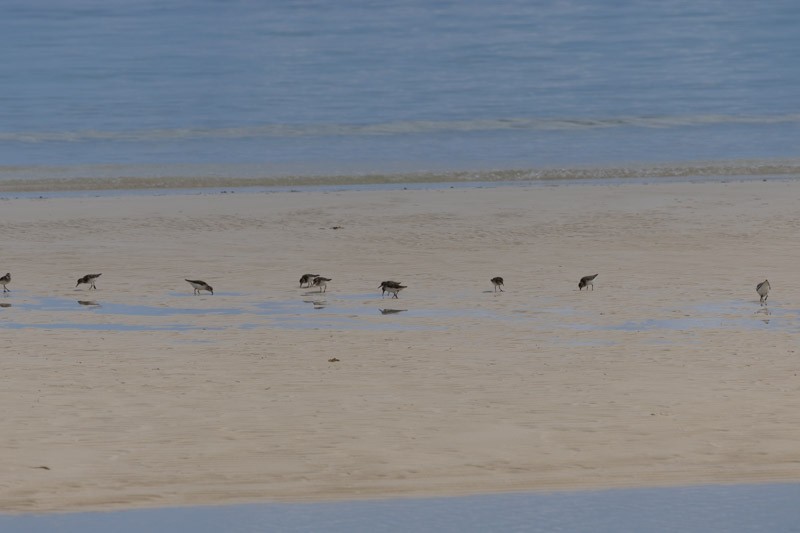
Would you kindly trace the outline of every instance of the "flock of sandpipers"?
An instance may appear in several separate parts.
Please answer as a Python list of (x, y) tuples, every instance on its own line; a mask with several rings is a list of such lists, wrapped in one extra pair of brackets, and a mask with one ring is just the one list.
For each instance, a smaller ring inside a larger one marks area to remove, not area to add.
[[(327, 292), (327, 284), (333, 279), (316, 274), (307, 273), (302, 275), (299, 281), (301, 287), (319, 287), (319, 292)], [(381, 282), (379, 287), (383, 299), (387, 293), (398, 299), (398, 293), (408, 287), (399, 282), (390, 280)], [(756, 285), (756, 291), (760, 297), (760, 305), (766, 305), (771, 286), (767, 279)], [(194, 294), (198, 294), (202, 291), (206, 291), (213, 295), (213, 287), (201, 280), (193, 280), (185, 279), (194, 288)], [(88, 274), (78, 279), (76, 286), (89, 285), (89, 289), (96, 289), (95, 282), (103, 274)], [(582, 276), (578, 283), (579, 290), (594, 288), (594, 281), (598, 274)], [(500, 276), (491, 278), (490, 282), (494, 287), (494, 292), (503, 292), (504, 280)], [(11, 274), (7, 273), (0, 278), (0, 283), (3, 287), (3, 293), (10, 292), (7, 286), (11, 280)]]
[[(103, 274), (101, 273), (94, 274), (88, 274), (78, 279), (76, 284), (76, 288), (81, 285), (88, 285), (90, 289), (96, 289), (95, 281)], [(194, 293), (198, 294), (202, 291), (207, 291), (213, 294), (213, 288), (205, 282), (201, 280), (191, 280), (185, 279), (194, 289)], [(0, 277), (0, 285), (2, 285), (4, 294), (11, 291), (6, 287), (11, 281), (11, 274), (7, 272), (4, 276)]]

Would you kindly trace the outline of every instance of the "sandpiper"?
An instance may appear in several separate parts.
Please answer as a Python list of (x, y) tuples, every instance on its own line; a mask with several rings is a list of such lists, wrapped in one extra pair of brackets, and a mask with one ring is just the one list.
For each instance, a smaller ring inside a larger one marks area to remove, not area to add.
[(326, 278), (322, 276), (316, 276), (312, 281), (312, 286), (316, 286), (320, 287), (320, 292), (326, 292), (327, 288), (327, 282), (331, 281), (331, 278)]
[(393, 298), (398, 298), (398, 293), (402, 290), (408, 287), (403, 285), (399, 282), (393, 281), (382, 281), (379, 287), (382, 291), (382, 299), (387, 292), (393, 294)]
[(213, 296), (213, 288), (205, 282), (201, 280), (193, 280), (185, 279), (194, 289), (194, 294), (199, 294), (203, 290), (210, 292)]
[(761, 305), (766, 305), (768, 294), (771, 288), (769, 281), (765, 280), (757, 285), (756, 288), (757, 293), (760, 295), (760, 301)]
[(598, 273), (593, 275), (585, 276), (580, 279), (578, 286), (579, 286), (579, 290), (582, 290), (582, 288), (587, 287), (587, 291), (590, 285), (593, 291), (593, 280), (597, 277)]
[(494, 287), (495, 291), (496, 293), (498, 289), (502, 292), (504, 292), (503, 289), (504, 282), (503, 278), (498, 276), (499, 277), (495, 277), (490, 280)]
[(103, 274), (100, 273), (96, 274), (88, 274), (82, 277), (77, 280), (76, 288), (82, 284), (86, 284), (90, 285), (90, 289), (96, 289), (95, 283), (96, 279), (100, 277)]
[(303, 274), (300, 279), (299, 283), (301, 288), (305, 285), (310, 288), (312, 281), (313, 283), (313, 279), (319, 276), (318, 274)]
[(5, 286), (11, 281), (11, 277), (10, 273), (6, 273), (4, 276), (0, 277), (0, 284), (3, 285), (4, 291), (5, 292), (10, 292), (10, 290)]

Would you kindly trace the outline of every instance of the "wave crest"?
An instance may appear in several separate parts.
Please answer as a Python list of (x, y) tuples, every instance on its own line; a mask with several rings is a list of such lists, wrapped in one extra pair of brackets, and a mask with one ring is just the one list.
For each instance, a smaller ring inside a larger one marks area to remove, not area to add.
[(606, 118), (506, 118), (442, 121), (404, 121), (367, 124), (274, 124), (213, 128), (174, 128), (122, 131), (108, 131), (90, 130), (55, 132), (0, 132), (0, 141), (27, 143), (102, 141), (137, 142), (172, 140), (278, 138), (354, 136), (373, 136), (406, 134), (487, 132), (508, 130), (547, 131), (572, 131), (629, 127), (638, 128), (672, 128), (727, 124), (765, 125), (791, 123), (800, 123), (800, 114), (791, 114), (771, 116), (710, 115), (693, 116), (654, 116)]

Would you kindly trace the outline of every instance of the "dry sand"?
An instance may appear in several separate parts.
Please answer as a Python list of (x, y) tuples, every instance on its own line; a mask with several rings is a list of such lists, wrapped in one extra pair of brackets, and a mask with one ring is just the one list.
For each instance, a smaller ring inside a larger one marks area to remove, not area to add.
[[(0, 386), (0, 511), (36, 512), (261, 501), (338, 499), (800, 479), (800, 345), (800, 286), (794, 281), (800, 261), (800, 182), (756, 181), (466, 189), (135, 196), (1, 200), (0, 270), (12, 272), (11, 294), (0, 299), (2, 346)], [(296, 286), (304, 271), (334, 278), (324, 299)], [(388, 278), (408, 284), (397, 301), (381, 300), (377, 285)], [(760, 309), (754, 285), (767, 277), (773, 286), (768, 315)], [(186, 277), (204, 279), (216, 288), (215, 296), (192, 296)], [(97, 292), (73, 288), (77, 277), (101, 271)], [(578, 277), (599, 272), (594, 292), (577, 292)], [(493, 294), (490, 277), (506, 278), (506, 293)], [(380, 308), (407, 309), (405, 313), (380, 315)], [(76, 301), (92, 299), (104, 307), (79, 306)]]

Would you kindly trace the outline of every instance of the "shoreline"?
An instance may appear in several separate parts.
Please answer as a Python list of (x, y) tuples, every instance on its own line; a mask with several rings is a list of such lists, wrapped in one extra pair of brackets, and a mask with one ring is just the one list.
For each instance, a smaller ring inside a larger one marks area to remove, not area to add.
[[(800, 436), (800, 400), (788, 393), (798, 388), (795, 333), (800, 326), (800, 290), (792, 282), (800, 253), (795, 245), (800, 181), (748, 179), (741, 181), (683, 181), (564, 187), (467, 187), (259, 194), (125, 196), (53, 198), (39, 209), (25, 199), (4, 201), (0, 219), (8, 237), (2, 268), (14, 274), (0, 319), (10, 350), (5, 355), (0, 400), (10, 414), (0, 422), (0, 509), (17, 512), (158, 507), (264, 501), (304, 501), (609, 488), (800, 480), (795, 443)], [(297, 287), (297, 278), (307, 270), (334, 278), (324, 296)], [(396, 279), (409, 285), (392, 304), (374, 289), (381, 279)], [(754, 287), (767, 276), (772, 284), (768, 313), (762, 313)], [(194, 298), (184, 278), (209, 281), (218, 293)], [(77, 276), (103, 271), (96, 291), (74, 288)], [(578, 277), (600, 271), (594, 292), (577, 291)], [(507, 292), (492, 294), (489, 278), (502, 274)], [(391, 304), (408, 312), (385, 316), (377, 310)], [(90, 296), (100, 307), (77, 305)]]
[(533, 180), (463, 181), (379, 182), (297, 185), (247, 185), (233, 186), (222, 184), (215, 186), (189, 186), (178, 188), (169, 186), (157, 187), (143, 186), (139, 188), (88, 188), (90, 184), (86, 182), (66, 184), (62, 190), (58, 184), (42, 180), (39, 184), (41, 191), (35, 188), (3, 191), (0, 184), (0, 201), (32, 199), (85, 198), (93, 197), (102, 198), (147, 196), (174, 196), (238, 194), (329, 193), (383, 191), (387, 192), (404, 190), (421, 191), (440, 191), (450, 189), (533, 188), (596, 186), (601, 187), (611, 186), (716, 183), (741, 183), (757, 181), (768, 182), (792, 182), (800, 177), (792, 174), (781, 174), (714, 176), (676, 176), (652, 177), (561, 179)]
[[(679, 162), (663, 164), (642, 164), (539, 168), (521, 169), (493, 169), (372, 173), (276, 175), (253, 176), (254, 169), (247, 167), (237, 170), (236, 165), (229, 166), (226, 174), (217, 174), (224, 171), (224, 166), (216, 170), (214, 175), (204, 175), (202, 168), (188, 167), (181, 173), (182, 165), (169, 165), (148, 170), (141, 169), (139, 165), (101, 165), (76, 167), (73, 171), (62, 167), (0, 167), (0, 194), (19, 193), (50, 193), (123, 191), (185, 191), (208, 189), (260, 189), (281, 191), (296, 188), (324, 189), (369, 187), (428, 186), (455, 184), (507, 184), (522, 183), (547, 185), (554, 184), (662, 182), (690, 180), (718, 181), (762, 178), (789, 179), (800, 177), (800, 160), (741, 160), (706, 162)], [(29, 174), (24, 178), (15, 177), (20, 174)]]

